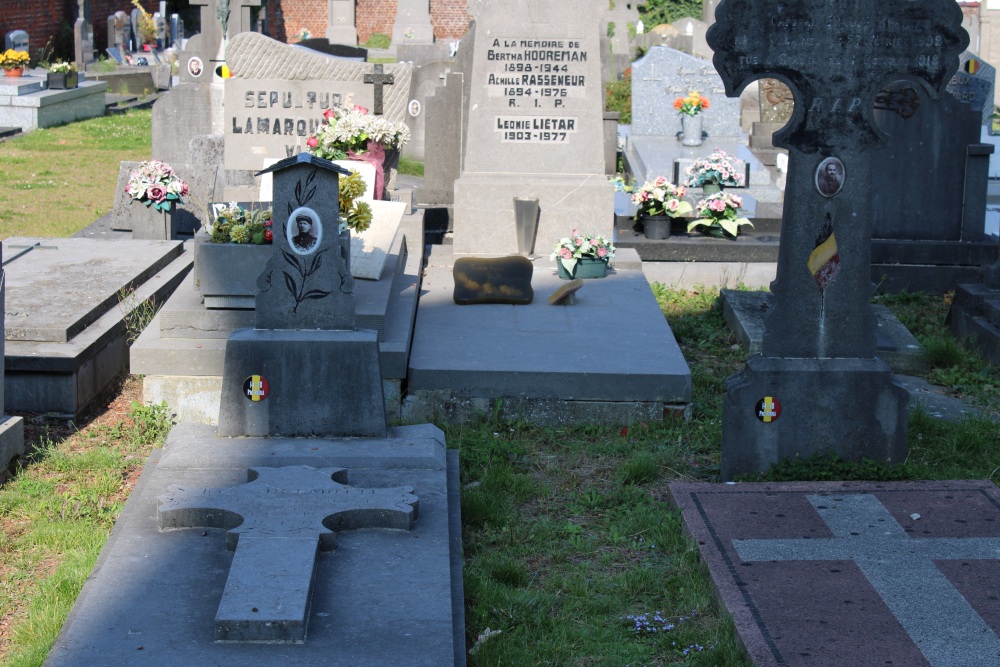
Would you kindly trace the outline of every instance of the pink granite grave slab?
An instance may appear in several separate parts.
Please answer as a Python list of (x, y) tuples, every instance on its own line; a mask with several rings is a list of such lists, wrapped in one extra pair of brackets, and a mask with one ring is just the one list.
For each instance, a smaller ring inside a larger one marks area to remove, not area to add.
[(676, 483), (668, 487), (690, 534), (696, 540), (717, 591), (755, 665), (834, 667), (869, 665), (958, 667), (1000, 664), (1000, 490), (987, 481), (696, 484)]

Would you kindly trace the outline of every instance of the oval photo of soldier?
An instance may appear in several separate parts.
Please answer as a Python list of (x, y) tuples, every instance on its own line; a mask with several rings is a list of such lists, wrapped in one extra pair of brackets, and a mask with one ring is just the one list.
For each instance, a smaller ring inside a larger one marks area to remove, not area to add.
[(843, 186), (845, 179), (845, 168), (841, 160), (835, 157), (829, 157), (820, 162), (815, 175), (815, 183), (818, 190), (824, 197), (833, 197), (839, 193)]
[(300, 255), (308, 255), (313, 253), (322, 241), (323, 229), (320, 218), (312, 208), (300, 207), (291, 212), (286, 225), (286, 237), (293, 252)]

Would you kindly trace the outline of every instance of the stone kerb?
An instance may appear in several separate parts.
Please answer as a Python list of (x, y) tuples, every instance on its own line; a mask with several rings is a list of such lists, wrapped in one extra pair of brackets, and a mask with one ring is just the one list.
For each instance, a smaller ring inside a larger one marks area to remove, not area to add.
[(567, 13), (565, 4), (554, 0), (499, 3), (477, 0), (468, 7), (478, 23), (468, 84), (470, 93), (463, 173), (455, 185), (455, 249), (457, 253), (503, 254), (516, 252), (513, 197), (538, 197), (541, 209), (536, 248), (546, 248), (575, 227), (611, 236), (613, 224), (613, 192), (604, 175), (603, 112), (599, 26), (606, 3), (588, 0)]
[(394, 121), (403, 121), (407, 115), (413, 67), (408, 63), (385, 64), (382, 70), (393, 78), (392, 84), (365, 83), (365, 77), (373, 75), (373, 64), (347, 61), (279, 42), (258, 33), (249, 32), (232, 37), (227, 47), (226, 58), (234, 76), (225, 83), (225, 167), (236, 170), (260, 170), (266, 158), (283, 159), (303, 151), (306, 139), (320, 126), (323, 110), (337, 104), (348, 106), (359, 104), (376, 113), (376, 84), (382, 89), (382, 116)]
[(742, 136), (740, 125), (741, 104), (739, 98), (727, 98), (724, 83), (711, 62), (664, 46), (657, 46), (650, 49), (646, 56), (632, 64), (633, 91), (632, 96), (632, 136), (655, 135), (674, 137), (681, 131), (681, 118), (673, 106), (675, 98), (685, 96), (694, 89), (709, 99), (711, 107), (703, 112), (703, 130), (707, 133), (709, 145), (715, 138), (737, 138)]

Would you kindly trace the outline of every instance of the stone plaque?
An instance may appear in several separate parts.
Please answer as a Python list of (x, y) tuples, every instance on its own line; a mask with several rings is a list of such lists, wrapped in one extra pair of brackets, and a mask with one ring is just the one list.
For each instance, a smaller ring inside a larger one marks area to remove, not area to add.
[(382, 115), (397, 122), (405, 119), (413, 66), (407, 63), (383, 65), (384, 74), (392, 74), (393, 83), (365, 83), (365, 76), (374, 76), (373, 64), (341, 61), (320, 53), (280, 43), (257, 33), (240, 33), (228, 44), (226, 60), (235, 75), (225, 82), (225, 165), (227, 169), (260, 170), (266, 158), (283, 159), (302, 152), (307, 138), (320, 126), (323, 110), (335, 105), (360, 105), (374, 111), (377, 86), (382, 88)]

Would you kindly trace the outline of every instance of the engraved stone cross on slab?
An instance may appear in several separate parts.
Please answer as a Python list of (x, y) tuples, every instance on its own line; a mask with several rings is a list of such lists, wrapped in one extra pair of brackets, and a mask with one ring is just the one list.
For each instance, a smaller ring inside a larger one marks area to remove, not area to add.
[[(724, 480), (741, 473), (763, 470), (782, 458), (831, 451), (846, 457), (898, 461), (905, 457), (906, 395), (892, 380), (887, 366), (875, 358), (876, 323), (869, 304), (873, 290), (871, 272), (871, 180), (867, 153), (885, 139), (874, 123), (873, 107), (878, 92), (897, 79), (910, 80), (936, 95), (949, 81), (969, 40), (962, 26), (962, 11), (953, 0), (722, 0), (707, 38), (728, 96), (737, 96), (752, 80), (768, 77), (787, 83), (795, 99), (793, 118), (774, 137), (774, 144), (790, 151), (777, 275), (772, 285), (776, 304), (766, 320), (762, 356), (752, 356), (745, 371), (731, 379), (725, 408), (722, 471)], [(760, 403), (777, 406), (761, 419)]]
[(347, 469), (294, 466), (278, 468), (249, 468), (248, 483), (220, 489), (189, 489), (174, 485), (160, 499), (157, 513), (159, 530), (199, 527), (227, 528), (227, 547), (235, 553), (215, 621), (215, 640), (224, 641), (304, 642), (318, 550), (332, 550), (335, 545), (335, 531), (374, 527), (410, 530), (418, 514), (418, 499), (410, 486), (391, 488), (361, 488), (346, 486)]
[(394, 85), (394, 75), (385, 73), (383, 64), (375, 64), (373, 73), (364, 75), (364, 81), (365, 83), (374, 85), (374, 102), (372, 112), (376, 115), (383, 115), (384, 97), (383, 85)]

